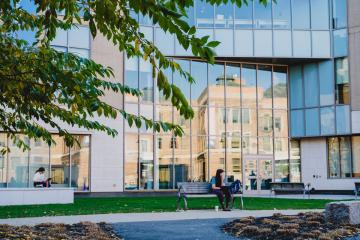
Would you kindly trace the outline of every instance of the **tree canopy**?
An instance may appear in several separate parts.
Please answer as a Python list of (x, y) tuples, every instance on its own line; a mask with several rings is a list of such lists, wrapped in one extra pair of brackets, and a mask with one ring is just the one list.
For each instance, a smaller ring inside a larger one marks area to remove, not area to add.
[[(196, 28), (187, 24), (187, 9), (194, 5), (194, 0), (60, 0), (30, 0), (36, 8), (36, 13), (32, 13), (21, 7), (20, 0), (1, 0), (0, 8), (0, 129), (7, 132), (16, 145), (24, 149), (29, 148), (28, 144), (16, 136), (21, 132), (31, 138), (40, 139), (50, 144), (55, 143), (45, 125), (55, 128), (64, 139), (67, 145), (73, 145), (75, 140), (69, 132), (58, 122), (64, 122), (71, 126), (76, 126), (105, 132), (114, 137), (118, 131), (92, 119), (94, 115), (116, 118), (119, 113), (129, 124), (138, 127), (144, 125), (157, 131), (171, 131), (179, 137), (184, 133), (181, 127), (167, 122), (154, 121), (141, 116), (132, 115), (101, 100), (107, 89), (121, 94), (141, 95), (140, 91), (124, 85), (118, 81), (114, 83), (107, 79), (114, 76), (113, 69), (97, 63), (90, 59), (82, 58), (73, 54), (60, 52), (51, 48), (50, 43), (55, 37), (58, 29), (69, 30), (77, 24), (88, 24), (93, 38), (100, 34), (104, 36), (129, 58), (138, 57), (150, 62), (153, 70), (153, 78), (156, 78), (158, 88), (180, 113), (186, 119), (192, 118), (194, 113), (180, 89), (175, 85), (170, 83), (164, 73), (165, 68), (175, 71), (192, 84), (195, 80), (175, 62), (167, 59), (153, 43), (147, 40), (140, 30), (137, 20), (132, 17), (132, 12), (147, 16), (164, 31), (174, 35), (185, 50), (190, 48), (194, 56), (211, 63), (215, 62), (215, 55), (212, 49), (218, 45), (218, 41), (210, 41), (208, 36), (200, 38), (196, 37)], [(36, 42), (32, 44), (15, 36), (18, 31), (36, 31)], [(227, 3), (229, 0), (203, 0), (211, 4)], [(239, 7), (251, 0), (231, 0)], [(257, 0), (265, 5), (269, 0)]]

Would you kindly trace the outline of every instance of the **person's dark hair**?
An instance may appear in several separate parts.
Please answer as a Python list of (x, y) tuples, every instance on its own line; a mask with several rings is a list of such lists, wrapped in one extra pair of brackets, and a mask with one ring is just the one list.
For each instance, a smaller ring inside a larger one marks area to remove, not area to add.
[(218, 169), (216, 172), (216, 177), (215, 175), (216, 183), (216, 187), (221, 187), (222, 183), (221, 174), (222, 173), (225, 171), (222, 169)]
[(40, 167), (36, 172), (36, 173), (41, 172), (45, 172), (45, 168), (44, 167)]

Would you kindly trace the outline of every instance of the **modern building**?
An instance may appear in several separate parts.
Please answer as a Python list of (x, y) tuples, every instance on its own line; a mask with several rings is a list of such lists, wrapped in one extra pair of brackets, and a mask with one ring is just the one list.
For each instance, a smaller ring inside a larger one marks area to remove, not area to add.
[(193, 120), (185, 120), (157, 90), (150, 64), (138, 59), (128, 59), (103, 37), (90, 38), (88, 26), (83, 26), (67, 31), (60, 31), (51, 45), (58, 50), (72, 52), (112, 67), (117, 77), (111, 80), (122, 82), (143, 92), (142, 97), (120, 96), (110, 92), (104, 100), (133, 114), (140, 114), (156, 120), (173, 122), (183, 127), (186, 135), (181, 138), (165, 132), (158, 133), (142, 128), (129, 127), (121, 117), (111, 120), (102, 118), (96, 119), (117, 130), (120, 134), (114, 138), (102, 133), (75, 128), (68, 129), (80, 139), (81, 147), (66, 148), (62, 139), (55, 135), (57, 145), (50, 148), (42, 142), (30, 142), (31, 150), (24, 153), (12, 145), (5, 133), (0, 133), (0, 146), (10, 146), (11, 152), (0, 159), (0, 187), (24, 187), (32, 185), (32, 175), (39, 166), (46, 167), (53, 179), (53, 186), (74, 186), (80, 191), (101, 192), (168, 191), (176, 188), (177, 183), (183, 181), (208, 181), (218, 168), (225, 168), (227, 176), (242, 180), (249, 193), (269, 190), (269, 182), (303, 182), (320, 191), (351, 190), (360, 177), (360, 68), (360, 0), (280, 0), (265, 7), (256, 1), (239, 8), (230, 3), (214, 7), (197, 0), (194, 7), (188, 11), (189, 25), (195, 25), (199, 36), (207, 35), (221, 43), (215, 50), (217, 55), (216, 64), (210, 65), (193, 57), (191, 51), (184, 50), (172, 35), (165, 33), (148, 18), (135, 15), (141, 25), (140, 30), (170, 58), (192, 74), (196, 81), (192, 86), (176, 73), (167, 72), (168, 78), (182, 90), (195, 112)]

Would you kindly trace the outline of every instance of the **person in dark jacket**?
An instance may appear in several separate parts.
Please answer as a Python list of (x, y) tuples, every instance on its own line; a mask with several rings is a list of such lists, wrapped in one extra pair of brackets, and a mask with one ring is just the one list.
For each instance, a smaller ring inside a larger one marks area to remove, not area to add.
[[(228, 187), (226, 186), (225, 185), (225, 173), (223, 169), (218, 169), (216, 172), (216, 176), (211, 179), (211, 184), (212, 192), (217, 195), (218, 198), (220, 203), (221, 208), (225, 211), (230, 211), (229, 207), (229, 203), (232, 201), (232, 197)], [(224, 201), (225, 199), (225, 203), (224, 205)]]

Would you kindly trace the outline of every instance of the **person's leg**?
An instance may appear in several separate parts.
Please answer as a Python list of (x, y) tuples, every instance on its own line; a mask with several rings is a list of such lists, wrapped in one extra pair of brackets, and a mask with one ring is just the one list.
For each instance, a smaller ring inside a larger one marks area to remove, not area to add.
[(229, 204), (232, 199), (232, 197), (228, 187), (225, 186), (221, 188), (221, 190), (225, 196), (226, 200), (226, 208), (230, 207), (229, 206)]
[(224, 197), (223, 192), (219, 189), (213, 189), (212, 192), (217, 195), (219, 201), (222, 209), (225, 209), (224, 204)]

